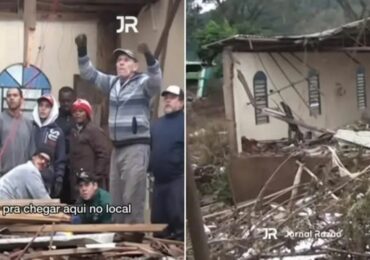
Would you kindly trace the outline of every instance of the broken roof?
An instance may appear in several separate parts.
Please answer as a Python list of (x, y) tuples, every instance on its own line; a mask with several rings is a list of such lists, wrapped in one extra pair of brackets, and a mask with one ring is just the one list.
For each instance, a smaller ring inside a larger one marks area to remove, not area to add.
[(202, 47), (218, 50), (220, 50), (227, 46), (231, 47), (235, 51), (244, 51), (249, 52), (260, 51), (292, 51), (329, 50), (350, 49), (358, 51), (370, 51), (370, 32), (369, 28), (370, 24), (370, 18), (367, 18), (346, 24), (339, 27), (315, 33), (309, 34), (286, 36), (279, 36), (267, 37), (259, 35), (242, 35), (240, 34), (208, 44)]

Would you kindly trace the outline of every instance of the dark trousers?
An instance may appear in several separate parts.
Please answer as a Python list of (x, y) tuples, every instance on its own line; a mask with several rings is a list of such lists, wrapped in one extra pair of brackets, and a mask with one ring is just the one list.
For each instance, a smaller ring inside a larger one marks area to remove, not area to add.
[(71, 173), (69, 167), (66, 167), (65, 172), (63, 179), (63, 188), (61, 192), (60, 199), (62, 203), (71, 204), (72, 204), (76, 201), (75, 200), (74, 197), (72, 200), (71, 191), (72, 187), (71, 186), (70, 179), (70, 175)]
[(54, 178), (55, 180), (54, 173), (54, 172), (52, 168), (50, 167), (48, 168), (47, 168), (42, 171), (41, 170), (41, 175), (45, 185), (45, 187), (51, 197), (53, 189), (54, 183)]
[(184, 176), (179, 176), (179, 177), (167, 183), (154, 183), (153, 197), (152, 206), (152, 210), (151, 223), (157, 223), (168, 224), (167, 229), (163, 232), (154, 234), (155, 237), (159, 237), (163, 238), (179, 240), (184, 241)]

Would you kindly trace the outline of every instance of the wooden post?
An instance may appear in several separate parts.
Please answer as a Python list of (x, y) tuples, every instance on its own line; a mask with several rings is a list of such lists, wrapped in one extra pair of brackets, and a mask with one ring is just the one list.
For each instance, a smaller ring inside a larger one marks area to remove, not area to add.
[[(164, 27), (157, 45), (154, 52), (154, 56), (158, 59), (160, 55), (162, 55), (161, 64), (162, 72), (162, 76), (164, 73), (164, 68), (167, 48), (167, 44), (170, 30), (174, 19), (180, 4), (183, 0), (175, 0), (175, 2), (171, 2), (173, 1), (172, 0), (168, 1), (167, 12), (166, 21)], [(152, 117), (154, 118), (158, 118), (159, 112), (159, 106), (160, 96), (155, 96), (152, 102)]]
[(227, 128), (228, 136), (230, 147), (230, 161), (227, 167), (229, 168), (228, 174), (228, 178), (229, 186), (231, 191), (234, 204), (236, 204), (236, 200), (235, 193), (232, 183), (232, 169), (231, 165), (233, 157), (238, 153), (237, 139), (236, 128), (235, 111), (234, 100), (234, 88), (233, 84), (234, 76), (234, 62), (238, 62), (233, 59), (232, 54), (232, 50), (229, 48), (225, 48), (223, 52), (223, 91), (224, 101), (225, 115), (227, 123)]
[[(97, 68), (105, 73), (116, 74), (115, 68), (115, 64), (113, 61), (113, 57), (112, 53), (119, 45), (119, 38), (116, 32), (116, 21), (110, 17), (99, 19), (97, 26)], [(102, 99), (96, 100), (100, 103), (101, 111), (100, 125), (108, 134), (108, 126), (109, 104), (108, 97), (104, 95), (99, 95)]]
[(193, 172), (190, 165), (190, 158), (187, 154), (186, 167), (186, 197), (187, 211), (188, 229), (190, 234), (194, 255), (194, 260), (206, 260), (210, 259), (209, 252), (206, 235), (204, 229), (203, 221), (201, 213), (198, 193), (195, 182)]
[(30, 65), (31, 61), (31, 56), (32, 50), (34, 50), (35, 39), (36, 19), (36, 4), (37, 4), (36, 0), (26, 0), (28, 1), (24, 1), (24, 11), (23, 15), (24, 25), (24, 55), (23, 60), (24, 64), (26, 67)]
[(224, 80), (223, 85), (223, 92), (224, 100), (225, 114), (227, 122), (227, 125), (229, 140), (231, 154), (235, 154), (238, 152), (237, 143), (236, 127), (235, 116), (234, 97), (233, 82), (234, 66), (231, 55), (231, 50), (227, 49), (223, 51), (223, 76)]

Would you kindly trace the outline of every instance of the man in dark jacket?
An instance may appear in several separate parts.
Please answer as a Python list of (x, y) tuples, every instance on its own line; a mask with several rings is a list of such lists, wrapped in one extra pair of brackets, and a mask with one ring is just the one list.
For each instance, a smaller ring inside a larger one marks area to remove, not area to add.
[[(108, 137), (105, 134), (102, 129), (95, 125), (91, 122), (92, 116), (92, 108), (88, 101), (83, 99), (77, 99), (73, 104), (72, 108), (75, 125), (71, 131), (70, 140), (70, 162), (71, 172), (78, 172), (81, 168), (92, 174), (98, 183), (100, 188), (107, 189), (110, 163), (110, 150)], [(74, 201), (77, 196), (76, 184), (77, 176), (71, 174), (70, 179), (71, 188), (72, 187), (76, 189), (71, 190), (71, 197)]]
[(38, 105), (34, 109), (33, 113), (34, 125), (34, 135), (36, 147), (45, 146), (49, 147), (53, 154), (53, 159), (52, 157), (53, 164), (42, 173), (46, 186), (50, 194), (55, 198), (59, 198), (63, 185), (63, 179), (64, 175), (66, 158), (65, 151), (65, 143), (63, 131), (61, 129), (55, 122), (55, 121), (58, 116), (58, 104), (54, 97), (50, 95), (44, 95), (37, 100)]
[(168, 228), (163, 232), (155, 236), (180, 240), (184, 240), (184, 115), (183, 111), (184, 101), (184, 93), (180, 87), (176, 86), (170, 86), (161, 94), (164, 98), (164, 109), (165, 115), (152, 124), (151, 131), (152, 141), (150, 167), (154, 177), (154, 187), (152, 209), (152, 223), (168, 223)]
[(162, 75), (159, 63), (154, 57), (146, 44), (139, 44), (138, 51), (145, 55), (147, 66), (147, 73), (139, 73), (139, 65), (137, 57), (133, 51), (121, 48), (114, 51), (116, 59), (116, 69), (117, 75), (109, 75), (95, 69), (87, 54), (87, 40), (86, 35), (78, 35), (75, 40), (77, 46), (78, 60), (81, 77), (98, 87), (109, 99), (109, 120), (108, 118), (110, 138), (114, 146), (111, 156), (110, 179), (110, 191), (112, 195), (112, 200), (114, 205), (119, 205), (132, 203), (132, 214), (113, 214), (113, 221), (116, 223), (144, 223), (144, 211), (146, 191), (147, 170), (149, 161), (150, 147), (150, 131), (149, 127), (150, 115), (150, 101), (152, 97), (159, 93), (161, 87)]
[[(76, 98), (76, 94), (74, 89), (68, 86), (63, 86), (59, 91), (58, 98), (59, 104), (60, 102), (59, 115), (56, 121), (57, 125), (61, 128), (64, 134), (65, 138), (66, 156), (68, 161), (69, 155), (69, 138), (71, 130), (73, 126), (72, 109), (72, 105)], [(64, 178), (63, 176), (63, 188), (60, 197), (62, 203), (72, 204), (73, 202), (72, 198), (70, 198), (71, 191), (70, 180), (70, 171), (69, 162), (66, 163)]]
[[(72, 105), (76, 100), (76, 95), (75, 90), (68, 86), (64, 86), (59, 90), (58, 99), (60, 105), (58, 118), (56, 120), (57, 125), (61, 128), (63, 132), (66, 137), (69, 136), (71, 130), (74, 124), (73, 118), (72, 115)], [(68, 144), (68, 139), (66, 139), (66, 153), (68, 154), (69, 149)]]

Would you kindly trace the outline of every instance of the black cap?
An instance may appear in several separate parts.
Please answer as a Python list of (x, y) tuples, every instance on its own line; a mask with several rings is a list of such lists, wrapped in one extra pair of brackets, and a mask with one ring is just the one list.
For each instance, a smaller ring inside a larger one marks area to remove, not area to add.
[(34, 156), (38, 155), (43, 154), (47, 155), (49, 158), (49, 162), (52, 162), (54, 153), (53, 152), (51, 148), (47, 146), (41, 146), (37, 148), (33, 155)]
[(88, 183), (89, 182), (96, 182), (96, 180), (93, 175), (92, 175), (88, 172), (83, 169), (80, 169), (80, 171), (76, 173), (77, 177), (77, 183), (84, 182)]

